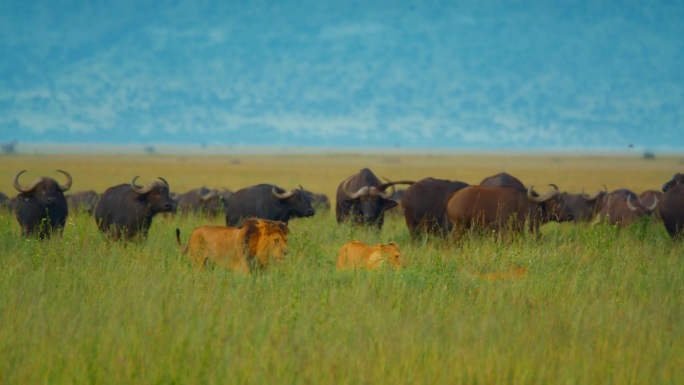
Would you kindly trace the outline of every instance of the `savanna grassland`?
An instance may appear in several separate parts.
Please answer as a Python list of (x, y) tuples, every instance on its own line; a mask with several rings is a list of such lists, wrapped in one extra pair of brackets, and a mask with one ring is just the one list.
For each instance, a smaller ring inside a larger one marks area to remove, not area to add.
[[(196, 271), (180, 253), (175, 241), (175, 228), (181, 228), (183, 242), (195, 226), (224, 221), (197, 216), (157, 216), (146, 242), (123, 244), (107, 241), (87, 214), (73, 214), (62, 237), (43, 241), (22, 238), (16, 219), (3, 210), (0, 219), (0, 384), (77, 383), (200, 384), (204, 383), (417, 384), (679, 384), (684, 374), (684, 244), (671, 241), (661, 224), (644, 221), (622, 230), (603, 224), (546, 224), (539, 238), (526, 234), (500, 241), (493, 235), (470, 234), (458, 242), (429, 238), (411, 242), (402, 217), (391, 212), (381, 233), (335, 223), (334, 212), (318, 212), (313, 218), (290, 221), (289, 258), (247, 278), (218, 268)], [(99, 192), (140, 175), (139, 184), (162, 175), (175, 193), (203, 186), (236, 190), (256, 183), (273, 183), (289, 190), (298, 186), (328, 195), (334, 206), (337, 183), (365, 166), (391, 180), (433, 177), (476, 183), (485, 177), (505, 170), (542, 192), (550, 182), (569, 192), (592, 191), (603, 188), (657, 189), (684, 165), (681, 156), (645, 160), (636, 156), (515, 156), (377, 155), (342, 155), (203, 156), (191, 155), (99, 156), (77, 155), (0, 156), (0, 191), (13, 196), (12, 178), (23, 169), (22, 184), (44, 175), (65, 181), (54, 169), (66, 169), (74, 178), (71, 192), (93, 189)], [(406, 268), (399, 270), (337, 272), (333, 267), (339, 246), (352, 239), (373, 243), (397, 241), (405, 255)], [(484, 280), (477, 274), (509, 271), (520, 266), (528, 270), (524, 277)]]

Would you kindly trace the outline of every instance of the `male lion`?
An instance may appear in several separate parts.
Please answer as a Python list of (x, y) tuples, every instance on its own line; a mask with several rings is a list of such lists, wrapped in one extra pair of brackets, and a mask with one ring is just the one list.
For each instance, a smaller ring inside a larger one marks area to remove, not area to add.
[(352, 241), (340, 247), (337, 260), (337, 269), (340, 270), (360, 268), (365, 268), (369, 270), (375, 269), (387, 263), (397, 268), (402, 267), (404, 257), (397, 244), (393, 242), (384, 245), (380, 244), (370, 246), (358, 241)]
[[(211, 226), (195, 227), (182, 254), (189, 254), (192, 264), (199, 269), (203, 268), (209, 259), (218, 265), (247, 275), (251, 270), (268, 267), (270, 258), (284, 259), (288, 251), (287, 238), (289, 231), (288, 226), (281, 222), (254, 218), (244, 219), (239, 227)], [(176, 229), (178, 245), (182, 246), (180, 240), (180, 230)]]

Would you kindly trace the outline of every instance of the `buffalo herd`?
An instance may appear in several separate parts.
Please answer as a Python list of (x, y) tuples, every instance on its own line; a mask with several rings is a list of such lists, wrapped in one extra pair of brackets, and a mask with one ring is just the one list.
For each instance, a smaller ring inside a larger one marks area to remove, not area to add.
[[(671, 238), (680, 238), (684, 233), (684, 175), (678, 173), (662, 185), (662, 191), (649, 190), (639, 194), (623, 188), (608, 193), (607, 188), (592, 194), (571, 194), (561, 191), (553, 183), (543, 192), (536, 192), (533, 186), (526, 187), (520, 180), (504, 172), (485, 178), (478, 184), (431, 178), (414, 181), (382, 181), (367, 167), (339, 182), (337, 190), (335, 212), (337, 222), (368, 226), (378, 230), (382, 229), (385, 213), (397, 206), (401, 207), (409, 233), (413, 239), (426, 235), (457, 238), (470, 230), (483, 230), (520, 232), (526, 230), (536, 233), (541, 225), (548, 222), (583, 222), (602, 221), (622, 228), (647, 216), (661, 221)], [(142, 186), (136, 184), (137, 176), (131, 182), (109, 187), (102, 195), (90, 190), (65, 195), (72, 185), (72, 177), (67, 171), (56, 170), (66, 178), (64, 185), (51, 177), (41, 177), (26, 185), (19, 183), (23, 170), (15, 174), (13, 186), (20, 193), (11, 199), (0, 192), (0, 205), (14, 212), (24, 236), (48, 238), (55, 233), (61, 236), (68, 213), (84, 212), (93, 216), (99, 229), (113, 240), (145, 239), (153, 220), (158, 213), (205, 214), (210, 217), (225, 216), (226, 227), (240, 232), (247, 220), (257, 218), (263, 222), (249, 222), (252, 228), (266, 229), (272, 223), (282, 223), (281, 236), (286, 239), (288, 222), (292, 219), (310, 217), (317, 212), (331, 209), (327, 196), (308, 191), (301, 187), (287, 190), (272, 184), (262, 184), (246, 187), (236, 191), (199, 188), (180, 195), (172, 193), (168, 182), (161, 177)], [(197, 238), (204, 242), (217, 237), (220, 231), (208, 228), (193, 233), (191, 239)], [(251, 256), (259, 260), (259, 253), (245, 250), (244, 255)], [(400, 195), (396, 193), (395, 185), (407, 185)], [(192, 245), (187, 251), (192, 254)]]

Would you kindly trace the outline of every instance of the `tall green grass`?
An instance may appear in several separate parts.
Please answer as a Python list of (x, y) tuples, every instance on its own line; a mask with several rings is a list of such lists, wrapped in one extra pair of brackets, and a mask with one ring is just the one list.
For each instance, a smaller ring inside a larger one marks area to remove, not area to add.
[[(402, 218), (390, 215), (382, 232), (336, 224), (332, 212), (290, 221), (290, 257), (267, 270), (245, 277), (217, 268), (197, 271), (179, 251), (175, 239), (175, 227), (181, 228), (183, 243), (195, 226), (223, 221), (196, 217), (156, 217), (146, 242), (123, 244), (110, 242), (98, 231), (92, 218), (82, 214), (71, 216), (63, 237), (42, 241), (22, 238), (16, 220), (2, 211), (0, 223), (0, 384), (71, 383), (164, 383), (331, 383), (548, 384), (553, 383), (680, 384), (684, 361), (684, 245), (670, 241), (660, 224), (639, 224), (624, 230), (605, 225), (550, 224), (543, 227), (541, 237), (523, 235), (498, 242), (495, 236), (471, 234), (458, 243), (429, 238), (411, 241)], [(369, 243), (398, 241), (408, 265), (400, 270), (336, 272), (334, 265), (339, 246), (354, 238)], [(505, 271), (522, 265), (529, 272), (520, 279), (488, 281), (477, 278), (478, 273)]]

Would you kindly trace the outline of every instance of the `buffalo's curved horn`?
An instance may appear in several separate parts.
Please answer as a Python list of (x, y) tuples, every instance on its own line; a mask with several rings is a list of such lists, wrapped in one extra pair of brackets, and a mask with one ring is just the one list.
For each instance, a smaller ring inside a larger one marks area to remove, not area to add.
[(558, 191), (559, 190), (557, 185), (553, 183), (551, 183), (547, 185), (554, 188), (554, 190)]
[[(400, 184), (406, 184), (411, 185), (415, 183), (414, 181), (409, 181), (405, 180), (399, 181), (395, 181), (393, 182), (388, 179), (384, 177), (383, 178), (388, 182), (382, 185), (371, 188), (379, 191), (373, 195), (379, 195), (385, 199), (390, 199), (395, 193), (395, 185)], [(392, 188), (390, 193), (385, 190), (389, 187)]]
[[(390, 199), (394, 194), (396, 190), (393, 182), (384, 177), (382, 178), (389, 182), (376, 187), (371, 187), (370, 191), (370, 195), (375, 196), (379, 196), (384, 199)], [(390, 190), (386, 190), (389, 186)]]
[(170, 187), (168, 182), (163, 178), (161, 177), (157, 177), (167, 186), (165, 187)]
[(153, 182), (148, 184), (148, 185), (144, 187), (138, 186), (134, 182), (140, 177), (138, 176), (137, 176), (132, 179), (130, 186), (131, 184), (131, 189), (136, 193), (141, 195), (144, 194), (149, 193), (147, 192), (151, 191), (154, 186)]
[(25, 193), (32, 191), (35, 186), (39, 181), (40, 180), (37, 180), (32, 184), (28, 187), (24, 187), (19, 184), (18, 180), (20, 175), (26, 172), (26, 170), (21, 170), (23, 171), (18, 172), (15, 176), (13, 183), (15, 189), (20, 192)]
[(659, 202), (658, 201), (658, 197), (656, 196), (654, 196), (654, 202), (651, 206), (647, 208), (649, 212), (650, 212), (654, 211), (657, 207)]
[(637, 211), (638, 209), (638, 207), (637, 207), (633, 204), (631, 200), (632, 196), (630, 195), (628, 195), (627, 200), (627, 205), (629, 209), (633, 212)]
[(206, 201), (215, 197), (218, 196), (218, 191), (216, 190), (211, 190), (204, 194), (200, 193), (198, 194), (201, 201)]
[(355, 199), (361, 196), (368, 195), (370, 192), (370, 187), (368, 186), (361, 187), (358, 191), (354, 192), (352, 192), (348, 191), (349, 183), (350, 185), (351, 179), (355, 176), (350, 176), (344, 181), (342, 185), (342, 189), (345, 195), (351, 199)]
[(282, 193), (278, 193), (276, 189), (276, 186), (273, 186), (271, 191), (274, 197), (275, 197), (278, 199), (286, 199), (293, 195), (294, 194), (294, 190), (289, 191)]
[(536, 197), (533, 194), (533, 186), (530, 186), (527, 191), (527, 196), (530, 201), (537, 203), (542, 203), (546, 201), (559, 194), (561, 193), (557, 190), (551, 190), (544, 193)]
[(38, 178), (32, 183), (27, 187), (21, 186), (18, 181), (19, 176), (27, 171), (25, 170), (21, 170), (23, 171), (18, 172), (15, 176), (13, 184), (16, 190), (23, 193), (27, 193), (33, 191), (39, 183), (43, 181), (44, 178)]
[(599, 197), (600, 195), (605, 193), (605, 191), (600, 190), (598, 191), (592, 195), (591, 195), (584, 193), (582, 195), (583, 199), (587, 200), (588, 201), (592, 201)]
[[(135, 184), (135, 182), (139, 177), (140, 176), (135, 176), (131, 182), (131, 189), (138, 194), (145, 194), (152, 190), (154, 188), (159, 184), (159, 182), (153, 181), (154, 182), (149, 182), (146, 186), (142, 187)], [(168, 183), (164, 178), (158, 177), (166, 186), (166, 187), (170, 187)]]
[(68, 191), (72, 185), (72, 179), (71, 175), (67, 172), (63, 170), (56, 170), (56, 172), (62, 173), (67, 179), (66, 184), (62, 185), (58, 183), (58, 185), (61, 191), (64, 192)]

